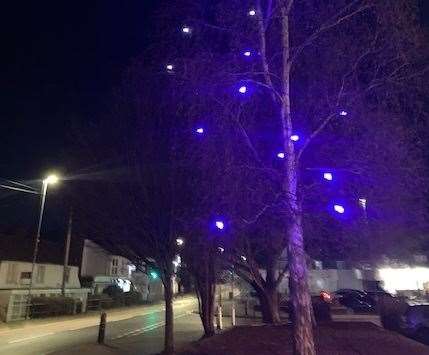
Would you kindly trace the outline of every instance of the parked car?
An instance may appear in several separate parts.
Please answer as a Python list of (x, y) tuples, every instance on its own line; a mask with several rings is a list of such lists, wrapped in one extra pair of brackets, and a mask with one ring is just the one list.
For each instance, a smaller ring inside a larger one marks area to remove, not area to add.
[(410, 305), (402, 316), (400, 324), (400, 330), (403, 334), (423, 343), (429, 345), (429, 303), (424, 305)]
[(341, 289), (334, 292), (333, 297), (342, 305), (353, 310), (354, 312), (365, 313), (372, 313), (376, 311), (376, 302), (374, 298), (369, 295), (364, 291), (351, 289)]

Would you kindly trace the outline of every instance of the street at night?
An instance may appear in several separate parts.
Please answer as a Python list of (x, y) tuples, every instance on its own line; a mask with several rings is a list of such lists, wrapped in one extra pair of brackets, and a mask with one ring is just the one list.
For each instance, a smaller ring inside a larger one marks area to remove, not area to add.
[(9, 2), (2, 7), (2, 32), (0, 130), (0, 355), (162, 354), (167, 355), (412, 355), (429, 354), (429, 6), (426, 0), (78, 0), (73, 1)]

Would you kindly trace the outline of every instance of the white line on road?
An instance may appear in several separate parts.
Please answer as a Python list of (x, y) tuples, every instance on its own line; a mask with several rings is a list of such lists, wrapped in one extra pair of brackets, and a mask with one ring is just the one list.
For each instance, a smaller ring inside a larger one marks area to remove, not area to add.
[(13, 340), (8, 342), (9, 344), (21, 342), (38, 338), (55, 334), (56, 333), (45, 333), (47, 334), (43, 334), (30, 337), (19, 339)]
[[(159, 322), (133, 331), (122, 334), (111, 339), (114, 340), (122, 338), (129, 336), (135, 336), (164, 326), (166, 322)], [(194, 313), (192, 312), (187, 312), (185, 313), (174, 317), (174, 319), (177, 319), (188, 315)]]

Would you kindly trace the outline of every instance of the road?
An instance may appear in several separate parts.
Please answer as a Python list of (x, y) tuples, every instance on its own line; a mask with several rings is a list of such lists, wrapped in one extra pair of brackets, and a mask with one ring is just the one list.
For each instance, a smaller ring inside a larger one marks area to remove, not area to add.
[[(95, 343), (97, 339), (99, 315), (94, 314), (77, 317), (62, 318), (58, 321), (53, 320), (37, 321), (30, 321), (21, 325), (16, 325), (16, 329), (10, 329), (14, 324), (0, 329), (0, 355), (31, 355), (62, 354), (86, 344)], [(154, 305), (118, 310), (107, 311), (106, 343), (113, 346), (126, 347), (126, 353), (152, 354), (162, 350), (163, 339), (164, 311), (163, 305)], [(199, 338), (202, 334), (201, 326), (198, 315), (194, 312), (197, 308), (197, 301), (193, 298), (183, 298), (174, 302), (175, 318), (175, 330), (176, 342), (180, 345)]]

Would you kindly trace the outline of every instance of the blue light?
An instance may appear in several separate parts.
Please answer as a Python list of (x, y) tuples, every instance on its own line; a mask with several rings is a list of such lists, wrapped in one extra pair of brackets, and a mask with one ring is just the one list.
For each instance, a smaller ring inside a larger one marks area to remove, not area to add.
[(166, 65), (167, 72), (168, 71), (173, 71), (174, 67), (172, 64), (170, 64)]
[(256, 15), (256, 11), (254, 9), (250, 9), (252, 10), (249, 10), (248, 15), (251, 16), (255, 16)]
[(242, 94), (245, 94), (247, 91), (247, 87), (245, 86), (241, 86), (238, 91)]
[(284, 159), (285, 157), (285, 153), (283, 152), (279, 152), (277, 155), (278, 158), (280, 159)]
[(219, 220), (218, 219), (215, 223), (216, 228), (220, 229), (218, 230), (223, 230), (225, 227), (224, 222)]
[(252, 51), (246, 51), (242, 54), (245, 55), (243, 56), (250, 57), (252, 53), (250, 52)]
[(333, 180), (333, 176), (332, 173), (328, 172), (326, 172), (323, 174), (323, 178), (326, 180), (331, 181)]
[(154, 271), (151, 271), (150, 273), (150, 277), (153, 279), (157, 279), (158, 277), (158, 273)]
[(339, 113), (340, 116), (347, 116), (348, 114), (348, 112), (344, 110), (341, 110)]
[(339, 213), (340, 214), (344, 214), (345, 210), (345, 208), (341, 205), (335, 204), (333, 207), (335, 212)]
[(185, 34), (190, 34), (191, 30), (191, 28), (187, 26), (183, 26), (182, 28), (182, 32)]
[(295, 142), (299, 140), (300, 138), (298, 135), (294, 134), (295, 135), (291, 135), (290, 138), (291, 140)]
[(196, 129), (196, 133), (199, 134), (203, 134), (204, 132), (204, 128), (200, 127)]

